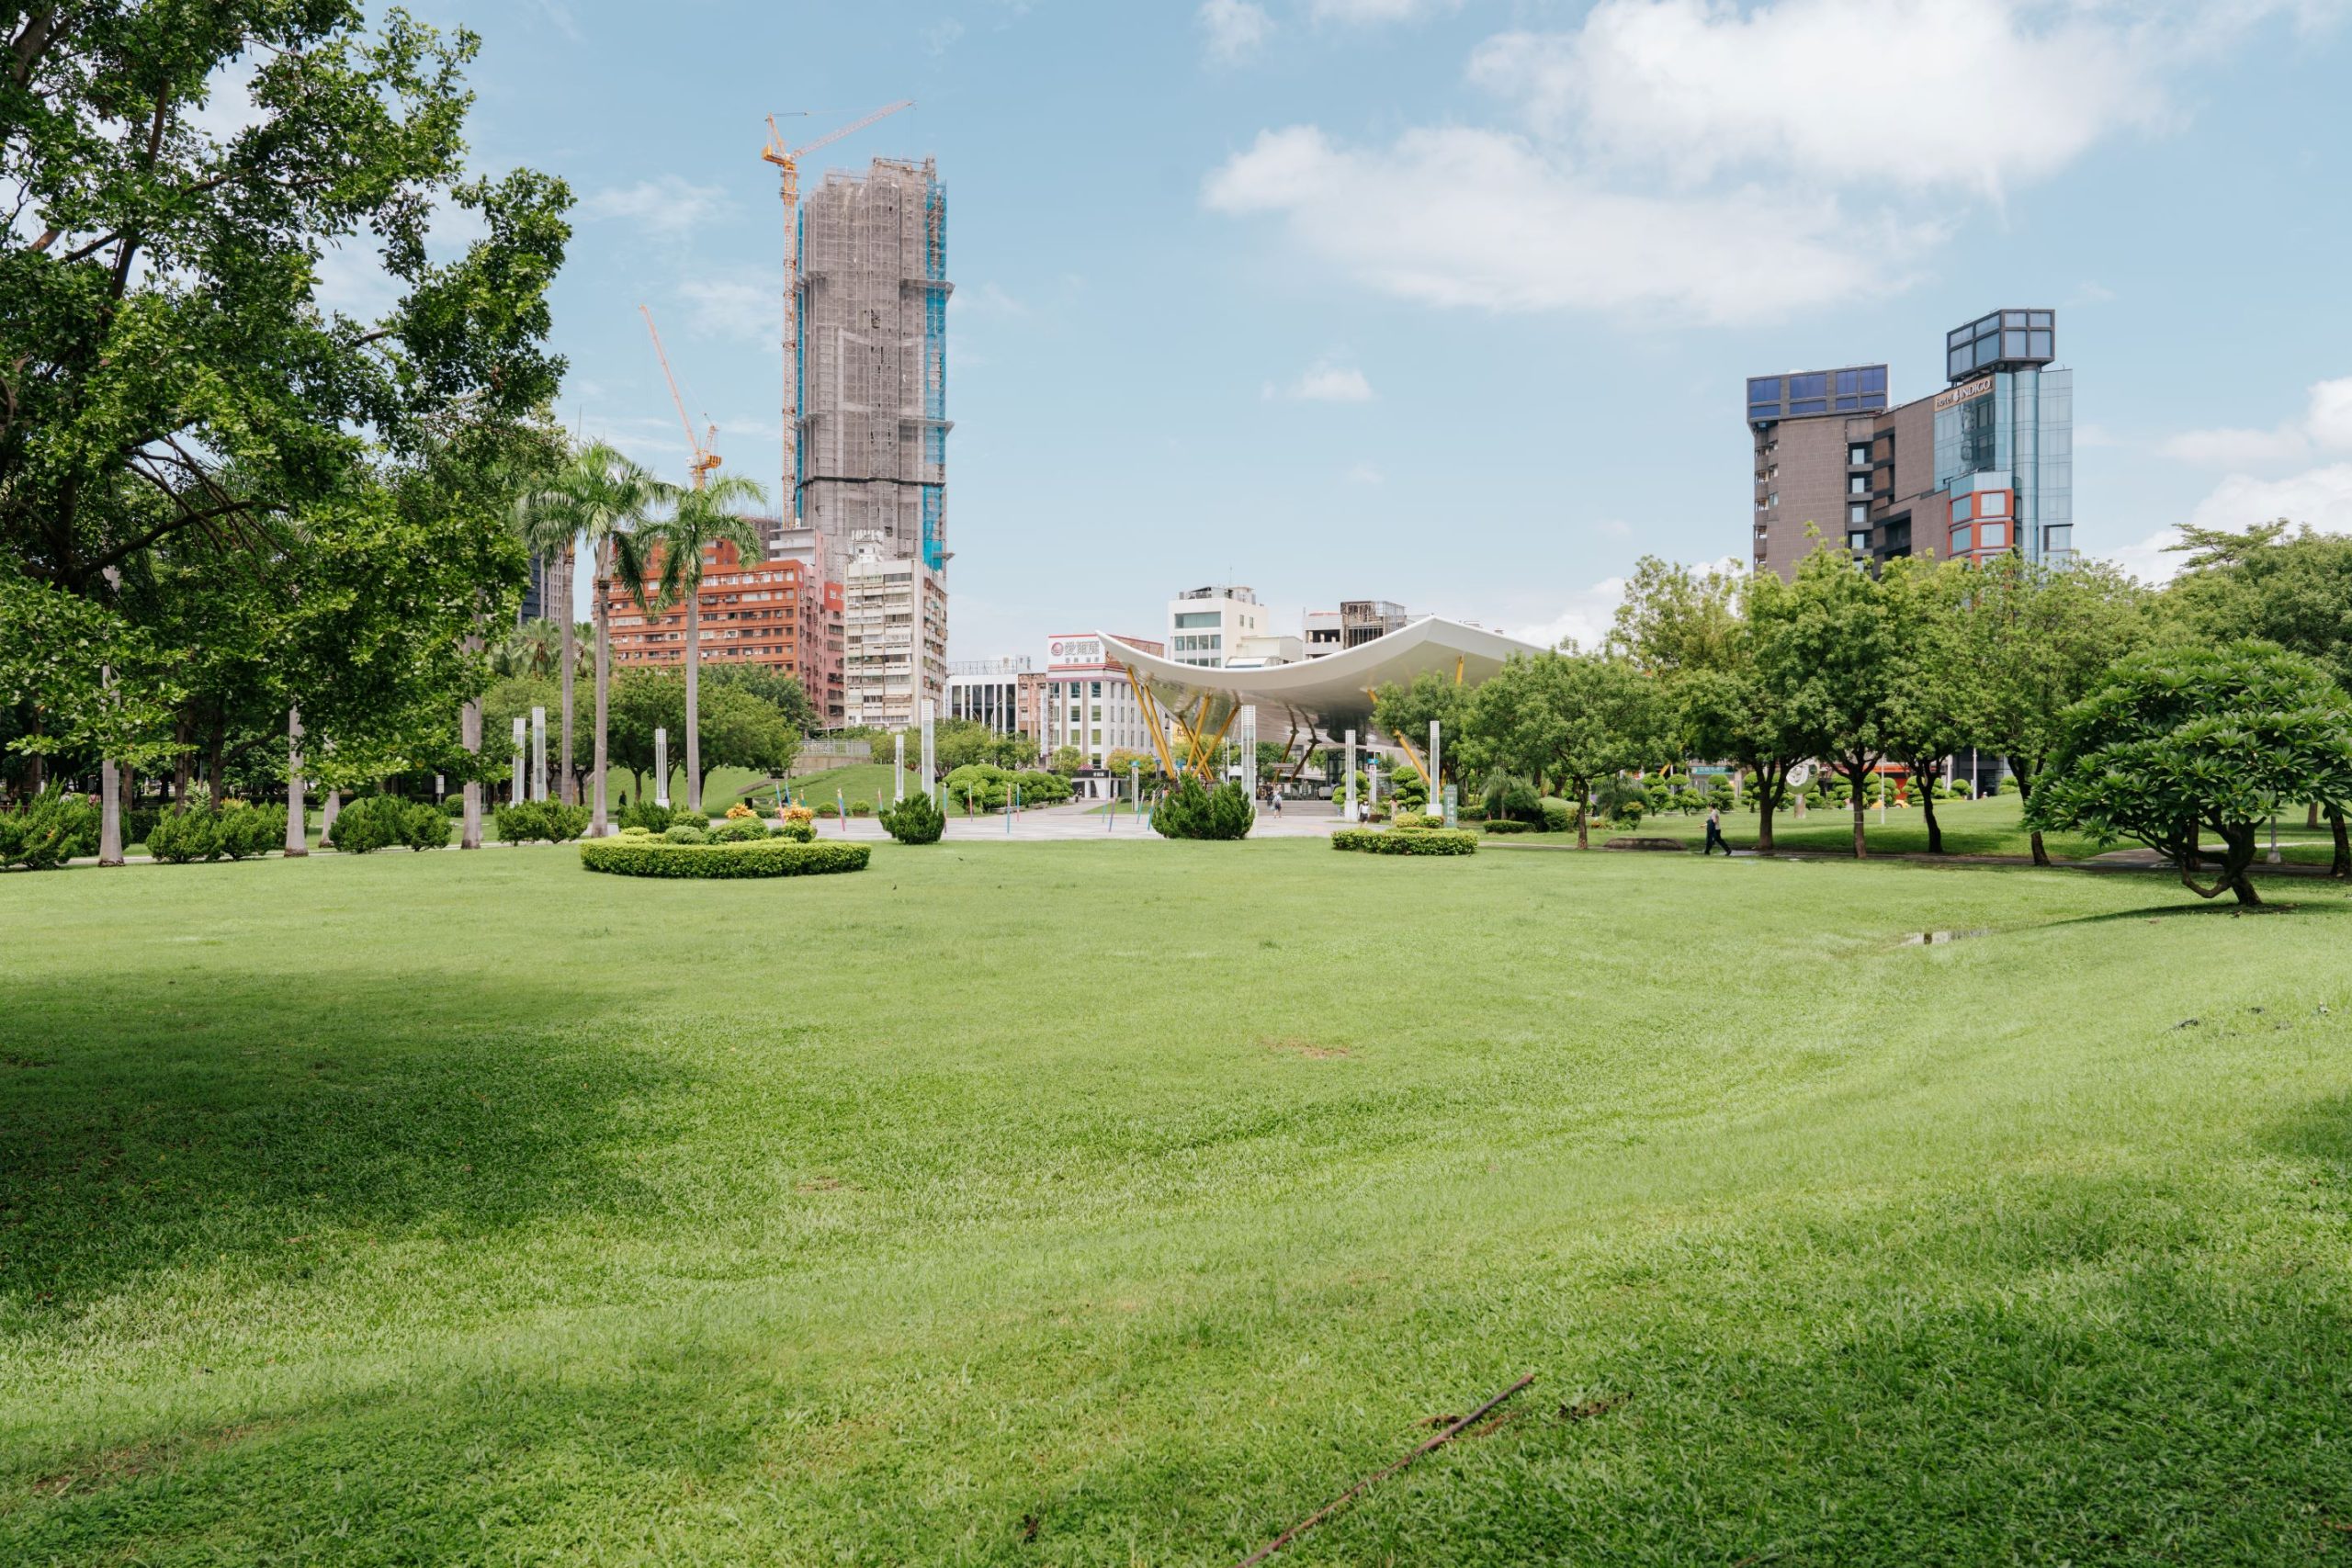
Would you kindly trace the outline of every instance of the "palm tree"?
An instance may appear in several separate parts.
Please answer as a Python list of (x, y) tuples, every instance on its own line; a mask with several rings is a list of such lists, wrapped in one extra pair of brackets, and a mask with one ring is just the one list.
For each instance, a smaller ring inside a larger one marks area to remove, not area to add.
[[(562, 660), (567, 664), (573, 657), (569, 630), (544, 617), (524, 622), (497, 651), (496, 663), (502, 673), (544, 676)], [(570, 757), (569, 680), (566, 683), (564, 750), (560, 755)], [(564, 801), (571, 804), (571, 783), (567, 777)]]
[(542, 574), (543, 594), (550, 576), (559, 586), (560, 605), (541, 604), (542, 620), (529, 625), (541, 627), (549, 615), (557, 621), (561, 671), (560, 719), (561, 804), (576, 803), (573, 733), (574, 615), (572, 602), (576, 553), (582, 530), (577, 526), (575, 505), (535, 505), (527, 493), (516, 509), (517, 528), (526, 547), (540, 559), (560, 562), (556, 572)]
[(734, 546), (741, 560), (757, 559), (764, 546), (754, 525), (740, 513), (742, 508), (766, 502), (763, 487), (741, 475), (729, 475), (679, 495), (670, 516), (649, 530), (649, 537), (662, 551), (659, 597), (663, 607), (684, 604), (685, 747), (688, 811), (699, 814), (702, 807), (698, 723), (699, 598), (707, 549), (722, 542)]
[[(616, 573), (632, 592), (642, 594), (646, 558), (636, 532), (653, 512), (678, 493), (604, 442), (596, 442), (580, 451), (541, 486), (517, 500), (515, 514), (525, 538), (547, 541), (570, 558), (582, 544), (594, 554), (595, 572), (593, 609), (595, 628), (594, 725), (592, 772), (592, 837), (603, 837), (607, 826), (605, 785), (610, 675), (608, 597)], [(568, 792), (571, 750), (571, 616), (563, 615), (563, 729)]]

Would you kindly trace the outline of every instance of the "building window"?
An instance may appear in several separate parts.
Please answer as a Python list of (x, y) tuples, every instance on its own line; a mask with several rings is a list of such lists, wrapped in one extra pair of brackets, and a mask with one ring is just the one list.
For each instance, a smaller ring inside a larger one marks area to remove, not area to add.
[(1849, 548), (1856, 554), (1868, 554), (1870, 547), (1870, 534), (1866, 531), (1849, 532)]
[(1217, 612), (1203, 613), (1179, 613), (1174, 619), (1174, 626), (1179, 629), (1193, 629), (1216, 627), (1221, 625), (1222, 614)]
[(1951, 535), (1951, 547), (1952, 554), (1956, 556), (1968, 553), (1973, 548), (1973, 531), (1970, 525), (1962, 524), (1953, 526)]
[(1980, 531), (1983, 547), (1988, 549), (2006, 548), (2008, 543), (2007, 524), (1987, 523), (1981, 525)]
[(2071, 551), (2071, 525), (2053, 525), (2044, 529), (2044, 549), (2046, 554), (2064, 554)]
[(1856, 475), (1849, 478), (1849, 494), (1867, 494), (1869, 486), (1868, 476)]
[(1966, 495), (1962, 495), (1954, 499), (1951, 509), (1951, 514), (1954, 521), (1967, 521), (1973, 516), (1972, 508), (1973, 497)]
[(1992, 491), (1977, 496), (1976, 513), (1979, 517), (1997, 517), (2006, 515), (2007, 512), (2007, 498), (2005, 492)]
[(1850, 467), (1867, 467), (1871, 461), (1869, 446), (1865, 445), (1849, 445), (1849, 460)]

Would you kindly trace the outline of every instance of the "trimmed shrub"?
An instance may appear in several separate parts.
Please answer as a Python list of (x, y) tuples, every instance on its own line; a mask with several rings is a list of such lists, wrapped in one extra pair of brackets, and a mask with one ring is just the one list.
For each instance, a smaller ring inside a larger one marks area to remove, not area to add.
[(1504, 835), (1526, 833), (1537, 830), (1534, 824), (1520, 820), (1501, 819), (1490, 819), (1484, 824), (1484, 831), (1490, 835)]
[(640, 800), (624, 808), (615, 820), (620, 829), (639, 828), (657, 835), (667, 830), (682, 814), (650, 800)]
[(736, 817), (730, 814), (729, 818), (708, 835), (710, 841), (729, 843), (764, 840), (769, 835), (769, 829), (753, 816)]
[(1544, 797), (1540, 803), (1543, 829), (1549, 832), (1564, 832), (1573, 830), (1576, 823), (1576, 809), (1569, 802), (1558, 797)]
[(652, 839), (655, 835), (647, 829), (639, 826), (631, 826), (620, 829), (617, 837), (626, 840), (639, 840)]
[(146, 842), (161, 817), (167, 814), (153, 807), (126, 807), (121, 812), (120, 825), (121, 841), (125, 847)]
[(362, 797), (344, 807), (322, 841), (340, 852), (363, 854), (402, 842), (408, 805), (395, 796), (378, 795)]
[(212, 819), (213, 852), (217, 857), (234, 861), (282, 851), (288, 831), (288, 809), (283, 806), (255, 807), (241, 801), (232, 800), (222, 804)]
[(1444, 819), (1442, 813), (1427, 813), (1407, 810), (1396, 813), (1393, 825), (1397, 831), (1419, 831), (1444, 829)]
[(804, 814), (797, 818), (786, 813), (784, 820), (774, 826), (771, 836), (800, 843), (814, 842), (817, 836), (814, 822)]
[(145, 840), (149, 854), (157, 861), (175, 864), (213, 858), (217, 852), (218, 834), (212, 813), (191, 811), (179, 814), (164, 814), (149, 831)]
[(739, 800), (728, 807), (724, 815), (729, 821), (755, 818), (756, 813), (752, 808)]
[(1478, 835), (1464, 829), (1445, 829), (1406, 831), (1379, 831), (1363, 829), (1337, 829), (1330, 837), (1333, 849), (1383, 854), (1428, 855), (1474, 855), (1478, 846)]
[(894, 840), (904, 844), (931, 844), (938, 842), (944, 830), (944, 817), (927, 793), (916, 792), (883, 811), (879, 821)]
[(447, 848), (454, 832), (452, 822), (447, 817), (429, 805), (418, 804), (409, 807), (402, 816), (401, 842), (413, 851), (419, 852)]
[(1204, 790), (1196, 779), (1187, 774), (1152, 813), (1151, 826), (1162, 838), (1229, 841), (1246, 837), (1254, 822), (1254, 812), (1249, 797), (1238, 782), (1228, 781), (1213, 791)]
[(13, 812), (0, 812), (0, 866), (17, 865), (36, 870), (55, 868), (72, 858), (96, 853), (100, 830), (99, 807), (86, 798), (51, 789)]
[(673, 843), (647, 840), (588, 841), (578, 848), (583, 867), (591, 871), (639, 877), (726, 879), (843, 873), (865, 870), (870, 855), (869, 846), (840, 842), (805, 843), (773, 838), (755, 843)]
[(553, 843), (577, 839), (589, 827), (591, 808), (582, 806), (568, 807), (553, 801), (526, 802), (497, 807), (493, 818), (493, 833), (499, 840), (512, 844), (538, 840)]
[(675, 845), (701, 845), (709, 842), (709, 834), (705, 829), (687, 823), (680, 823), (672, 827), (660, 836), (663, 842)]
[(447, 795), (442, 802), (441, 808), (445, 816), (452, 819), (462, 818), (464, 807), (462, 787), (457, 792)]
[(849, 802), (849, 812), (852, 817), (864, 818), (874, 816), (876, 809), (874, 804), (865, 800), (861, 797)]

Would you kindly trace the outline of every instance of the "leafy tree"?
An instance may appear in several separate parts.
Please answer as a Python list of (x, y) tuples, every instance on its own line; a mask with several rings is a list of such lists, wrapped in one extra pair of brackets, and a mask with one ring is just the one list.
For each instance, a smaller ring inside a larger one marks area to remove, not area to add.
[(1752, 782), (1747, 799), (1758, 812), (1758, 850), (1773, 849), (1773, 813), (1786, 803), (1788, 770), (1806, 754), (1796, 727), (1792, 690), (1784, 682), (1766, 677), (1795, 672), (1774, 650), (1792, 626), (1790, 589), (1775, 573), (1745, 574), (1724, 567), (1699, 570), (1645, 557), (1636, 568), (1618, 613), (1612, 637), (1636, 664), (1660, 681), (1685, 750), (1693, 755), (1736, 763)]
[[(1657, 683), (1623, 658), (1607, 653), (1550, 653), (1515, 657), (1476, 691), (1466, 725), (1496, 765), (1542, 784), (1553, 784), (1577, 804), (1589, 800), (1595, 782), (1621, 772), (1658, 765), (1672, 741), (1671, 717)], [(1589, 828), (1578, 811), (1578, 848), (1589, 848)]]
[(1254, 822), (1254, 806), (1238, 782), (1228, 780), (1212, 790), (1204, 788), (1197, 777), (1188, 772), (1153, 809), (1150, 825), (1159, 835), (1171, 839), (1231, 840), (1246, 837)]
[(1762, 649), (1762, 678), (1781, 702), (1804, 751), (1822, 759), (1843, 778), (1850, 790), (1853, 855), (1864, 859), (1868, 780), (1894, 742), (1901, 705), (1900, 671), (1905, 632), (1902, 593), (1832, 550), (1820, 550), (1801, 563), (1788, 597), (1785, 626)]
[(699, 707), (700, 647), (699, 592), (706, 566), (706, 553), (721, 544), (733, 547), (740, 559), (756, 559), (763, 547), (758, 532), (741, 509), (766, 502), (763, 487), (743, 475), (727, 475), (675, 495), (672, 513), (649, 530), (649, 542), (658, 548), (660, 558), (659, 597), (663, 609), (684, 604), (684, 693), (689, 811), (701, 810), (701, 781)]
[[(798, 755), (802, 736), (787, 716), (745, 683), (716, 680), (701, 696), (697, 756), (705, 772), (688, 798), (697, 798), (711, 769), (738, 766), (783, 777)], [(685, 734), (684, 677), (680, 670), (639, 668), (624, 671), (612, 684), (610, 753), (616, 764), (632, 773), (635, 795), (645, 797), (647, 778), (656, 768), (655, 730), (667, 730), (672, 770), (687, 766), (683, 744)]]
[(1051, 772), (1067, 776), (1074, 773), (1085, 766), (1084, 753), (1076, 746), (1065, 745), (1056, 749), (1048, 766)]
[[(2187, 568), (2159, 602), (2164, 612), (2209, 641), (2221, 642), (2242, 637), (2260, 637), (2315, 660), (2346, 693), (2352, 693), (2352, 537), (2315, 533), (2308, 525), (2293, 530), (2282, 520), (2236, 533), (2195, 528), (2185, 530), (2180, 548), (2192, 552)], [(2352, 832), (2347, 832), (2346, 803), (2314, 799), (2309, 802), (2315, 813), (2324, 809), (2335, 840), (2333, 875), (2352, 878)]]
[[(2065, 711), (2043, 774), (2027, 803), (2027, 820), (2036, 828), (2086, 829), (2103, 842), (2128, 837), (2158, 851), (2177, 864), (2183, 885), (2207, 899), (2231, 890), (2243, 906), (2261, 903), (2248, 874), (2256, 853), (2258, 826), (2284, 799), (2352, 800), (2352, 701), (2312, 660), (2250, 640), (2217, 649), (2194, 647), (2158, 649), (2124, 660), (2093, 695)], [(2199, 882), (2200, 833), (2212, 831), (2223, 844), (2218, 874), (2209, 886)]]
[(1943, 853), (1940, 825), (1934, 809), (1934, 784), (1947, 759), (1967, 741), (1971, 718), (1978, 705), (1973, 692), (1977, 672), (1965, 647), (1964, 615), (1978, 574), (1965, 564), (1905, 558), (1889, 562), (1883, 577), (1894, 636), (1894, 692), (1884, 736), (1887, 754), (1905, 766), (1917, 794), (1928, 831), (1928, 852)]
[[(772, 705), (795, 729), (804, 734), (821, 727), (809, 702), (806, 688), (796, 676), (765, 665), (748, 662), (723, 662), (707, 665), (702, 673), (705, 683), (733, 685)], [(887, 743), (875, 760), (886, 761), (888, 754)]]
[[(2103, 562), (2085, 560), (2059, 570), (2005, 554), (1973, 573), (1961, 631), (1962, 659), (1971, 671), (1967, 726), (1975, 743), (2005, 754), (2018, 791), (2028, 802), (2059, 739), (2064, 715), (2101, 685), (2114, 663), (2143, 643), (2149, 636), (2141, 591), (2130, 579)], [(2031, 832), (2034, 864), (2050, 864), (2040, 829)]]
[(1459, 684), (1438, 671), (1422, 671), (1408, 683), (1388, 682), (1374, 693), (1373, 722), (1377, 728), (1418, 750), (1425, 746), (1430, 723), (1435, 719), (1441, 726), (1442, 752), (1438, 763), (1441, 786), (1446, 779), (1461, 780), (1464, 763), (1473, 759), (1462, 750), (1465, 743), (1475, 751), (1478, 745), (1476, 728), (1468, 722), (1475, 690)]
[[(699, 764), (706, 772), (690, 775), (689, 812), (697, 814), (709, 767), (740, 766), (781, 778), (788, 773), (802, 743), (800, 735), (773, 705), (734, 685), (716, 685), (702, 696), (697, 726), (686, 732), (695, 743), (689, 749), (689, 770)], [(684, 692), (681, 682), (680, 717), (684, 720)]]
[[(447, 729), (424, 711), (467, 683), (466, 596), (447, 596), (453, 579), (500, 592), (521, 573), (482, 545), (480, 509), (422, 504), (497, 433), (553, 396), (562, 364), (545, 352), (548, 288), (569, 237), (562, 183), (528, 172), (464, 180), (462, 70), (477, 49), (471, 33), (439, 34), (396, 10), (370, 35), (356, 5), (230, 0), (196, 7), (157, 0), (59, 0), (0, 16), (9, 51), (0, 59), (0, 176), (17, 200), (0, 254), (0, 581), (83, 601), (79, 615), (0, 615), (0, 678), (28, 663), (43, 671), (25, 746), (79, 740), (134, 762), (185, 743), (189, 669), (141, 626), (201, 621), (175, 597), (219, 582), (187, 563), (234, 560), (266, 584), (265, 615), (241, 626), (233, 659), (259, 665), (290, 737), (308, 731), (313, 761), (420, 750)], [(400, 297), (380, 318), (356, 321), (320, 299), (322, 258), (363, 237)], [(443, 205), (471, 212), (483, 232), (454, 259), (435, 262), (424, 243), (431, 215)], [(250, 64), (242, 128), (222, 131), (209, 100)]]

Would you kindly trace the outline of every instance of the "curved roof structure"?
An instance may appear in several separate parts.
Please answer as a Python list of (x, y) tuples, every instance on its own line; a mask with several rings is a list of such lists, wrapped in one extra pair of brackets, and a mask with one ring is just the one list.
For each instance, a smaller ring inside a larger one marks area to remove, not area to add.
[(1511, 655), (1543, 652), (1537, 646), (1433, 615), (1344, 651), (1299, 662), (1256, 668), (1204, 668), (1149, 654), (1114, 637), (1101, 633), (1106, 654), (1122, 666), (1152, 703), (1195, 734), (1221, 734), (1239, 706), (1256, 705), (1263, 726), (1269, 708), (1287, 715), (1299, 730), (1336, 735), (1346, 728), (1369, 728), (1373, 692), (1390, 682), (1408, 682), (1423, 672), (1436, 672), (1474, 686), (1495, 673)]

